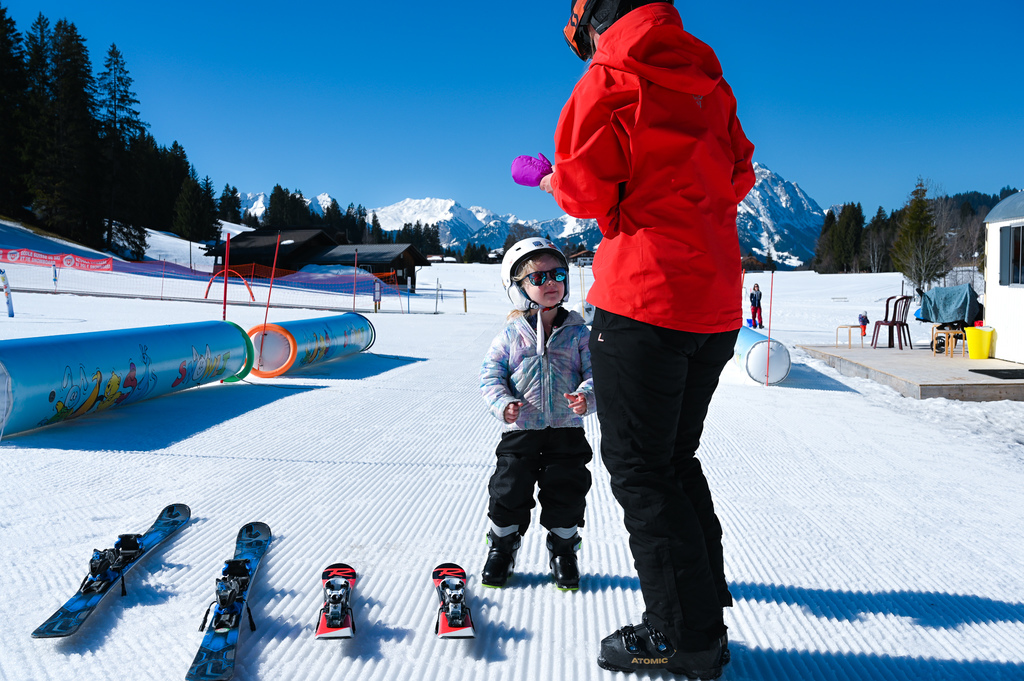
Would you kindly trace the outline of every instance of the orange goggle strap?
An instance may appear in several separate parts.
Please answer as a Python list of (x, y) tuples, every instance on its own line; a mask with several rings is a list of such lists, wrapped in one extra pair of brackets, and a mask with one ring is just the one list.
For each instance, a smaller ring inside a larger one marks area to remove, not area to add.
[(592, 56), (592, 46), (586, 31), (580, 27), (587, 16), (588, 5), (593, 0), (575, 0), (569, 21), (564, 30), (564, 35), (569, 46), (576, 55), (584, 61)]

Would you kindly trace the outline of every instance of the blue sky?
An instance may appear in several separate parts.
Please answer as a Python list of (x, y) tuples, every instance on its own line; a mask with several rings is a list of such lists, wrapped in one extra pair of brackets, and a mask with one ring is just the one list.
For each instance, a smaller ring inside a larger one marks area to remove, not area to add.
[[(344, 206), (351, 202), (374, 208), (409, 198), (447, 198), (526, 218), (547, 219), (563, 213), (546, 193), (512, 184), (508, 166), (518, 153), (553, 152), (553, 133), (560, 109), (585, 66), (566, 48), (562, 33), (570, 0), (515, 2), (262, 2), (212, 2), (140, 3), (136, 1), (0, 0), (23, 34), (40, 13), (52, 21), (70, 19), (85, 38), (97, 73), (112, 42), (125, 56), (143, 116), (159, 144), (180, 141), (201, 177), (209, 174), (219, 191), (228, 182), (244, 192), (270, 191), (276, 183), (311, 197), (327, 191)], [(696, 2), (678, 1), (686, 29), (715, 48), (739, 102), (739, 115), (759, 161), (800, 186), (822, 206), (859, 200), (870, 217), (879, 205), (891, 210), (903, 204), (920, 175), (947, 193), (1024, 186), (1024, 1), (1012, 0), (961, 2)]]

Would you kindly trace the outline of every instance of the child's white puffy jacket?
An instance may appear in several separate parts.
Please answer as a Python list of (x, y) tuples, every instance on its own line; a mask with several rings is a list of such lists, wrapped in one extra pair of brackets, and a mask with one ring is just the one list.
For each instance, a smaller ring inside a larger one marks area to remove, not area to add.
[[(533, 317), (519, 316), (510, 321), (492, 342), (481, 368), (481, 391), (493, 414), (502, 422), (504, 431), (521, 430), (537, 430), (545, 428), (582, 427), (582, 416), (575, 414), (568, 406), (564, 393), (578, 393), (586, 397), (588, 414), (596, 411), (589, 345), (589, 331), (582, 318), (576, 311), (568, 311), (568, 316), (561, 326), (555, 328), (546, 340), (543, 356), (537, 353), (537, 336)], [(507, 405), (519, 400), (523, 403), (517, 421), (511, 424), (504, 422), (504, 411)]]

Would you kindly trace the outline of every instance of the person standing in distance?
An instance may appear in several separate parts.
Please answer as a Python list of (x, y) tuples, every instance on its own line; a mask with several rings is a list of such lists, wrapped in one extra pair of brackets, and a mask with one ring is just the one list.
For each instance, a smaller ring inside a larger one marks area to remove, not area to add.
[(686, 32), (671, 0), (573, 0), (565, 37), (577, 56), (592, 60), (563, 109), (555, 132), (555, 168), (539, 182), (569, 215), (597, 220), (603, 236), (593, 264), (595, 282), (587, 298), (596, 308), (590, 343), (595, 392), (602, 435), (601, 450), (615, 496), (621, 506), (646, 607), (640, 624), (624, 626), (603, 640), (597, 664), (607, 669), (627, 672), (661, 670), (707, 679), (718, 677), (729, 658), (723, 609), (733, 603), (724, 572), (722, 530), (700, 462), (695, 456), (710, 402), (742, 324), (740, 248), (736, 228), (737, 206), (754, 185), (753, 150), (737, 119), (735, 99), (712, 49)]
[(751, 309), (751, 323), (753, 328), (763, 328), (762, 306), (761, 304), (762, 294), (758, 284), (755, 283), (749, 296)]

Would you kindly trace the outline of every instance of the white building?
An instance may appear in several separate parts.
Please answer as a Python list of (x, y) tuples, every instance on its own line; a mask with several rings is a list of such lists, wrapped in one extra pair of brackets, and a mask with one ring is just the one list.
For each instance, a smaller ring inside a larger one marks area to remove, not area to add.
[(1024, 190), (1008, 197), (995, 206), (986, 218), (986, 272), (985, 325), (995, 328), (991, 357), (1024, 363), (1024, 256)]

